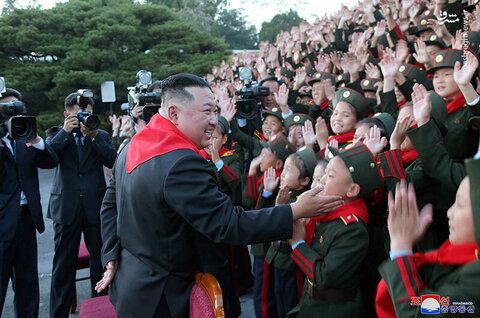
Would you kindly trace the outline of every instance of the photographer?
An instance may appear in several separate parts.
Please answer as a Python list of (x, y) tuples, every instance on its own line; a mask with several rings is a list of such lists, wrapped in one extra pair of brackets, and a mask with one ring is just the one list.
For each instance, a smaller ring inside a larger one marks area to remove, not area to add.
[[(0, 238), (0, 317), (2, 312), (9, 280), (11, 277), (15, 296), (15, 317), (37, 317), (39, 309), (39, 288), (37, 258), (37, 245), (35, 229), (41, 234), (44, 230), (44, 225), (40, 198), (38, 176), (38, 168), (51, 169), (58, 165), (58, 158), (50, 146), (38, 135), (32, 141), (13, 139), (10, 133), (6, 132), (5, 125), (10, 117), (1, 112), (0, 117)], [(22, 100), (21, 94), (16, 90), (8, 88), (1, 94), (0, 103), (9, 103)]]
[(103, 166), (112, 167), (117, 153), (111, 143), (111, 139), (108, 133), (93, 126), (90, 119), (93, 108), (93, 98), (82, 96), (78, 93), (72, 93), (65, 98), (64, 124), (48, 136), (46, 142), (52, 146), (59, 158), (60, 163), (55, 175), (49, 203), (48, 216), (53, 220), (55, 251), (53, 262), (50, 302), (50, 317), (68, 317), (69, 308), (73, 295), (74, 289), (77, 257), (82, 231), (90, 257), (90, 275), (92, 286), (92, 297), (99, 295), (93, 290), (95, 282), (101, 279), (102, 269), (100, 258), (100, 251), (102, 244), (100, 229), (100, 208), (106, 187), (103, 170)]

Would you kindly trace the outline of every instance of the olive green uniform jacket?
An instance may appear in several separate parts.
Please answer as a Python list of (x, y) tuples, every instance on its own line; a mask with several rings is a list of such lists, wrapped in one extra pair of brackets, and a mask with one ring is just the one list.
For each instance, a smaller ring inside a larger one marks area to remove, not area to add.
[[(324, 318), (333, 317), (363, 317), (363, 303), (360, 291), (358, 289), (358, 278), (360, 266), (367, 252), (369, 243), (369, 236), (365, 224), (359, 219), (346, 224), (341, 218), (326, 222), (317, 222), (315, 232), (311, 247), (304, 243), (299, 244), (292, 252), (291, 257), (298, 266), (305, 274), (306, 278), (300, 303), (290, 312), (298, 312), (297, 318), (308, 317), (320, 317)], [(345, 302), (337, 302), (333, 300), (322, 300), (312, 297), (309, 292), (313, 286), (329, 296), (354, 293), (353, 299)]]

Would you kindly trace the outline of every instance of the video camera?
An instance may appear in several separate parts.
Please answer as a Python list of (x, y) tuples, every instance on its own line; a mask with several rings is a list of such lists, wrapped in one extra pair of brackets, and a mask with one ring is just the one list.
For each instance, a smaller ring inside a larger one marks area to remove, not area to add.
[[(24, 140), (32, 140), (36, 138), (37, 134), (37, 123), (35, 117), (27, 116), (18, 116), (26, 113), (26, 108), (23, 102), (16, 100), (8, 103), (0, 103), (0, 113), (11, 118), (6, 120), (0, 115), (0, 138), (2, 138), (8, 133), (13, 139)], [(6, 92), (6, 88), (4, 78), (0, 76), (0, 95)]]
[[(88, 89), (79, 89), (77, 92), (78, 96), (77, 97), (77, 104), (79, 105), (80, 109), (76, 114), (77, 119), (82, 123), (88, 128), (93, 130), (97, 130), (100, 125), (100, 121), (98, 116), (92, 114), (85, 109), (91, 102), (92, 97), (93, 99), (93, 94), (92, 90)], [(80, 128), (73, 130), (79, 134)]]
[(238, 118), (248, 119), (252, 119), (259, 115), (259, 109), (261, 105), (259, 98), (263, 96), (268, 96), (270, 93), (269, 87), (265, 86), (259, 86), (256, 82), (252, 80), (253, 76), (251, 68), (247, 66), (239, 67), (239, 78), (244, 82), (244, 86), (242, 89), (235, 92), (235, 95), (240, 95), (242, 99), (241, 99), (236, 102), (237, 114)]
[(128, 102), (129, 108), (128, 112), (131, 117), (135, 120), (135, 118), (132, 113), (133, 109), (136, 105), (143, 106), (142, 114), (140, 118), (148, 123), (152, 116), (156, 114), (161, 106), (161, 92), (146, 92), (149, 86), (152, 82), (151, 72), (145, 70), (141, 70), (137, 72), (137, 84), (133, 87), (128, 87)]

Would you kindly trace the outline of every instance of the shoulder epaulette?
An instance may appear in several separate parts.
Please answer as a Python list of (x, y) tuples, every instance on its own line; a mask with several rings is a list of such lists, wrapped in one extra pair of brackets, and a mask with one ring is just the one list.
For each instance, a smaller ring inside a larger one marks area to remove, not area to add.
[(359, 220), (355, 214), (353, 214), (343, 217), (341, 215), (340, 219), (347, 225), (351, 223), (355, 223), (359, 222)]
[(260, 140), (265, 141), (266, 141), (265, 137), (257, 130), (255, 130), (254, 135), (255, 133), (255, 137), (256, 135)]
[(224, 157), (230, 156), (234, 154), (235, 152), (235, 150), (231, 150), (227, 151), (220, 156), (221, 157), (223, 158)]

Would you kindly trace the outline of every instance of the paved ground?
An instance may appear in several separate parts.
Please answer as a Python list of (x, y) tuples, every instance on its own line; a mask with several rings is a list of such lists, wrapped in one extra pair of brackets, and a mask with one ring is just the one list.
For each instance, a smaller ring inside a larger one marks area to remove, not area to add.
[[(39, 235), (37, 232), (38, 248), (38, 265), (40, 289), (40, 309), (39, 318), (48, 317), (49, 311), (49, 303), (51, 272), (54, 245), (52, 221), (46, 218), (46, 213), (54, 170), (47, 170), (39, 169), (40, 187), (41, 200), (44, 213), (45, 227), (45, 232)], [(85, 280), (77, 282), (77, 299), (78, 305), (77, 312), (69, 317), (78, 317), (78, 313), (81, 302), (90, 297), (90, 285), (89, 280)], [(242, 312), (241, 318), (254, 318), (252, 294), (251, 289), (250, 292), (241, 298)], [(14, 295), (10, 285), (7, 294), (2, 317), (9, 318), (14, 318), (14, 312), (13, 305)], [(89, 275), (88, 269), (77, 271), (77, 277), (84, 277)]]

